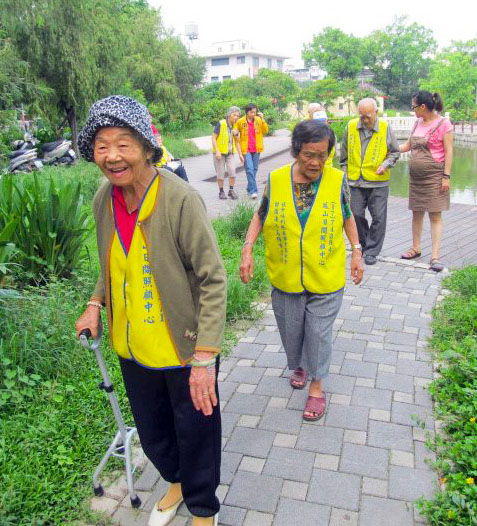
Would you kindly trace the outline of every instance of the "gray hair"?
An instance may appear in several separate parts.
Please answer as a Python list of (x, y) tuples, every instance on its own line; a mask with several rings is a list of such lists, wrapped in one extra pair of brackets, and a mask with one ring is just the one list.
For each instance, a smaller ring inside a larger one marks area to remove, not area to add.
[(241, 112), (241, 111), (239, 107), (235, 106), (230, 106), (232, 107), (229, 107), (226, 114), (226, 118), (228, 119), (231, 114), (237, 112), (238, 112), (240, 118)]
[(311, 102), (313, 103), (309, 103), (308, 108), (308, 112), (314, 111), (312, 112), (321, 111), (323, 108), (321, 104), (316, 102)]
[(376, 100), (372, 98), (364, 98), (360, 100), (358, 104), (358, 108), (363, 105), (372, 105), (375, 111), (379, 110), (378, 109), (378, 106)]

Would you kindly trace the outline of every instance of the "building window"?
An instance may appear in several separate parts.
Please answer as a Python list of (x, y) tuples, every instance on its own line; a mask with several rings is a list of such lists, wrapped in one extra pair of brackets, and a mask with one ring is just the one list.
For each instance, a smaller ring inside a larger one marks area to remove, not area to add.
[(272, 60), (273, 59), (269, 58), (267, 60), (267, 66), (270, 70), (272, 67)]
[(253, 59), (253, 66), (255, 67), (259, 67), (259, 58), (258, 56), (254, 56)]
[(231, 79), (231, 76), (229, 75), (225, 76), (223, 76), (222, 79), (225, 80)]
[(232, 44), (231, 43), (230, 48), (233, 52), (234, 48), (234, 45)]
[(218, 58), (212, 58), (211, 63), (212, 66), (218, 66), (225, 65), (229, 65), (229, 57), (222, 57)]
[(219, 81), (219, 77), (217, 76), (212, 76), (211, 78), (211, 82), (217, 82)]
[(344, 108), (344, 103), (339, 103), (339, 110), (343, 110)]
[(218, 52), (222, 52), (222, 47), (218, 47)]
[(282, 70), (283, 66), (283, 60), (278, 59), (277, 62), (277, 68), (280, 70)]
[(245, 56), (237, 56), (237, 64), (245, 64)]
[(242, 50), (245, 49), (246, 49), (246, 44), (244, 43), (242, 43)]

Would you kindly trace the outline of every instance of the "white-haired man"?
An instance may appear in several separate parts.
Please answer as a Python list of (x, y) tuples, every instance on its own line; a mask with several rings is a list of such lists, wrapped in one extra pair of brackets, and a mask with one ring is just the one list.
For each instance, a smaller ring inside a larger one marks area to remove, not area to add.
[[(386, 231), (387, 209), (387, 203), (389, 191), (390, 168), (394, 166), (399, 157), (399, 147), (389, 123), (377, 117), (378, 110), (376, 102), (373, 98), (363, 98), (358, 105), (359, 118), (353, 119), (348, 123), (343, 136), (341, 148), (340, 163), (343, 171), (347, 173), (351, 194), (351, 206), (357, 225), (360, 243), (362, 247), (366, 264), (371, 265), (376, 264), (376, 257), (381, 251)], [(368, 208), (372, 221), (370, 226), (365, 216), (366, 208)]]

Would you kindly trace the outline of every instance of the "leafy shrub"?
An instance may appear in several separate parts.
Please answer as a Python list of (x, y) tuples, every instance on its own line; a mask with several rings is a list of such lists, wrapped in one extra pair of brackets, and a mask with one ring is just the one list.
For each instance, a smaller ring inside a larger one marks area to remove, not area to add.
[(247, 286), (241, 282), (239, 275), (239, 266), (241, 258), (242, 248), (246, 233), (254, 212), (253, 205), (239, 203), (235, 209), (228, 217), (215, 220), (213, 224), (217, 237), (228, 278), (227, 299), (227, 321), (234, 321), (240, 319), (255, 319), (259, 314), (252, 304), (269, 287), (269, 283), (265, 265), (263, 239), (260, 235), (254, 249), (254, 277)]
[[(52, 526), (68, 524), (80, 514), (80, 505), (91, 493), (91, 475), (115, 433), (113, 416), (104, 394), (97, 386), (100, 375), (93, 355), (79, 346), (74, 333), (74, 323), (84, 306), (94, 284), (87, 272), (81, 279), (53, 281), (42, 289), (28, 289), (21, 299), (0, 300), (0, 483), (2, 490), (0, 497), (0, 524), (15, 526)], [(133, 422), (127, 404), (117, 361), (111, 350), (105, 348), (103, 351), (126, 421)]]
[(334, 132), (336, 137), (336, 141), (339, 142), (342, 140), (344, 133), (346, 127), (348, 123), (353, 117), (345, 117), (343, 118), (330, 120), (329, 123)]
[(432, 324), (434, 332), (431, 343), (440, 364), (439, 369), (440, 377), (432, 382), (429, 389), (436, 403), (435, 409), (438, 417), (444, 424), (443, 433), (438, 435), (430, 445), (437, 453), (436, 467), (444, 484), (442, 491), (437, 492), (431, 500), (420, 500), (420, 505), (432, 525), (445, 525), (468, 526), (477, 524), (477, 333), (477, 266), (472, 266), (455, 272), (443, 283), (452, 291), (435, 310)]
[(66, 181), (60, 178), (55, 181), (51, 176), (48, 180), (40, 180), (37, 173), (30, 177), (20, 178), (13, 176), (4, 176), (0, 181), (0, 228), (3, 228), (2, 219), (13, 215), (18, 218), (19, 222), (14, 234), (13, 240), (19, 252), (18, 260), (28, 279), (38, 282), (44, 282), (49, 275), (68, 277), (84, 258), (83, 246), (89, 231), (88, 213), (82, 208), (83, 201), (80, 181)]

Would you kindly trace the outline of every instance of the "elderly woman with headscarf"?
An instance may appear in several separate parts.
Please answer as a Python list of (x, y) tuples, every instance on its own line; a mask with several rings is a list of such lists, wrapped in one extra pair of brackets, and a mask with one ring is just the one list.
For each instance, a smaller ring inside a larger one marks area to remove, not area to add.
[(238, 151), (240, 160), (243, 164), (244, 158), (240, 148), (238, 131), (234, 129), (234, 125), (239, 118), (241, 114), (240, 108), (233, 106), (227, 110), (226, 118), (219, 121), (215, 127), (212, 136), (213, 157), (214, 165), (217, 176), (217, 181), (219, 189), (219, 199), (227, 199), (224, 189), (225, 170), (229, 177), (229, 188), (228, 197), (233, 200), (237, 200), (237, 195), (234, 190), (235, 180), (235, 161), (234, 156), (236, 151)]
[(80, 152), (89, 161), (94, 161), (108, 180), (97, 192), (93, 204), (101, 273), (87, 308), (76, 324), (77, 334), (87, 328), (97, 337), (101, 305), (106, 307), (111, 343), (118, 355), (125, 386), (143, 449), (163, 478), (170, 483), (168, 490), (153, 509), (149, 522), (149, 526), (161, 526), (170, 523), (183, 499), (192, 514), (194, 526), (216, 525), (220, 503), (215, 495), (220, 473), (221, 426), (216, 377), (225, 316), (226, 280), (224, 268), (213, 231), (200, 196), (194, 189), (169, 172), (155, 167), (163, 152), (152, 136), (146, 107), (126, 96), (112, 96), (94, 103), (79, 139)]

